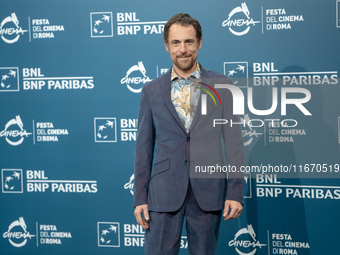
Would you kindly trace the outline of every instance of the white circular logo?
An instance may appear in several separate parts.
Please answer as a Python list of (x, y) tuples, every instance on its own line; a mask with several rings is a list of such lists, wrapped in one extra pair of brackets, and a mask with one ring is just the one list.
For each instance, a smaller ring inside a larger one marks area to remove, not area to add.
[[(234, 239), (229, 242), (229, 246), (234, 246), (237, 253), (241, 255), (254, 255), (256, 252), (258, 247), (262, 248), (262, 246), (266, 246), (266, 244), (260, 244), (260, 242), (256, 240), (256, 235), (253, 228), (252, 229), (252, 225), (248, 225), (247, 228), (243, 228), (238, 231), (235, 235)], [(247, 235), (251, 237), (250, 240), (243, 235)]]
[[(18, 41), (20, 37), (20, 35), (25, 34), (23, 33), (28, 31), (27, 30), (23, 30), (20, 26), (19, 28), (19, 21), (15, 13), (11, 13), (11, 16), (6, 17), (1, 23), (0, 26), (0, 31), (1, 37), (6, 43), (10, 44), (14, 43)], [(13, 26), (14, 23), (14, 28)]]
[[(137, 65), (132, 66), (127, 72), (125, 77), (121, 79), (121, 84), (126, 84), (129, 90), (134, 93), (140, 93), (142, 89), (142, 86), (138, 85), (140, 84), (144, 85), (144, 84), (153, 80), (146, 76), (146, 70), (141, 60)], [(136, 85), (141, 87), (137, 89), (136, 89), (131, 86), (131, 85)], [(142, 76), (138, 76), (138, 74), (142, 74)]]
[[(245, 2), (240, 4), (242, 5), (235, 8), (229, 13), (228, 18), (228, 19), (222, 22), (222, 27), (228, 26), (231, 33), (232, 33), (237, 36), (241, 36), (248, 33), (251, 27), (251, 25), (255, 26), (255, 24), (261, 22), (259, 21), (255, 21), (249, 16), (250, 12)], [(240, 17), (237, 19), (232, 19), (233, 16), (238, 14), (239, 13), (245, 16), (245, 18)]]
[[(29, 137), (27, 136), (32, 134), (33, 133), (29, 133), (24, 129), (23, 128), (23, 123), (19, 115), (14, 119), (12, 119), (5, 125), (5, 129), (4, 130), (0, 132), (0, 137), (5, 136), (6, 141), (11, 145), (14, 146), (20, 145), (23, 141), (25, 136), (26, 137)], [(10, 126), (15, 126), (19, 127), (20, 130), (16, 129)], [(19, 140), (16, 140), (17, 137), (19, 137)]]
[[(35, 237), (35, 235), (31, 235), (26, 229), (27, 229), (27, 227), (23, 218), (24, 217), (19, 217), (19, 220), (14, 220), (16, 221), (12, 222), (8, 228), (8, 231), (3, 234), (3, 237), (8, 239), (11, 244), (16, 247), (20, 247), (24, 246), (27, 242), (27, 238), (32, 239), (30, 238)], [(23, 231), (18, 231), (21, 229)]]

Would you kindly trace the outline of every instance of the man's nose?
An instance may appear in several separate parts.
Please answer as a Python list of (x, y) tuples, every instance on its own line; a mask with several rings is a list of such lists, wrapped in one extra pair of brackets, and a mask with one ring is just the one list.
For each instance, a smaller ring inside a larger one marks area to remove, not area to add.
[(183, 54), (187, 52), (187, 49), (185, 43), (181, 43), (180, 48), (180, 53)]

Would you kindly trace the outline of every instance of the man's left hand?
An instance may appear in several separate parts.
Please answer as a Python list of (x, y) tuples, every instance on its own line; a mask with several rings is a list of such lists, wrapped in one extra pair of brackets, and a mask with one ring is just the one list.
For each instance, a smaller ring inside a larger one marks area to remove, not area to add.
[(225, 221), (230, 219), (234, 219), (238, 218), (241, 214), (243, 207), (243, 206), (240, 202), (232, 200), (227, 200), (226, 199), (225, 204), (223, 215)]

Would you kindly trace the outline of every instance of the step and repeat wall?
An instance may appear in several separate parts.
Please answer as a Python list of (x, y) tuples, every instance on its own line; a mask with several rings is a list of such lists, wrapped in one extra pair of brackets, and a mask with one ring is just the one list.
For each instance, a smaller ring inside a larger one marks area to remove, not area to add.
[[(218, 254), (249, 255), (295, 254), (304, 255), (337, 254), (339, 249), (340, 223), (340, 189), (339, 154), (340, 94), (338, 73), (340, 69), (340, 0), (295, 0), (153, 1), (64, 0), (60, 1), (5, 1), (0, 3), (0, 158), (1, 180), (0, 207), (0, 254), (143, 254), (144, 232), (137, 224), (133, 215), (134, 149), (137, 133), (140, 92), (143, 85), (167, 72), (173, 65), (163, 43), (163, 26), (175, 13), (186, 12), (200, 21), (203, 31), (203, 45), (197, 60), (205, 67), (229, 76), (233, 81), (239, 96), (233, 99), (241, 108), (239, 125), (242, 129), (246, 156), (245, 168), (244, 211), (239, 219), (221, 223)], [(183, 229), (180, 254), (188, 254), (188, 243), (185, 229)], [(222, 123), (230, 125), (227, 119)]]

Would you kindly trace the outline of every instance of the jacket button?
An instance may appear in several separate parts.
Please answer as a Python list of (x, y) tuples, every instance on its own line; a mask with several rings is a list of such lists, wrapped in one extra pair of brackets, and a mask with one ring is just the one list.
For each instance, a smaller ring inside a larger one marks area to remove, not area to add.
[(187, 160), (186, 159), (184, 163), (187, 164)]
[(190, 141), (190, 136), (188, 136), (187, 139), (187, 141)]

